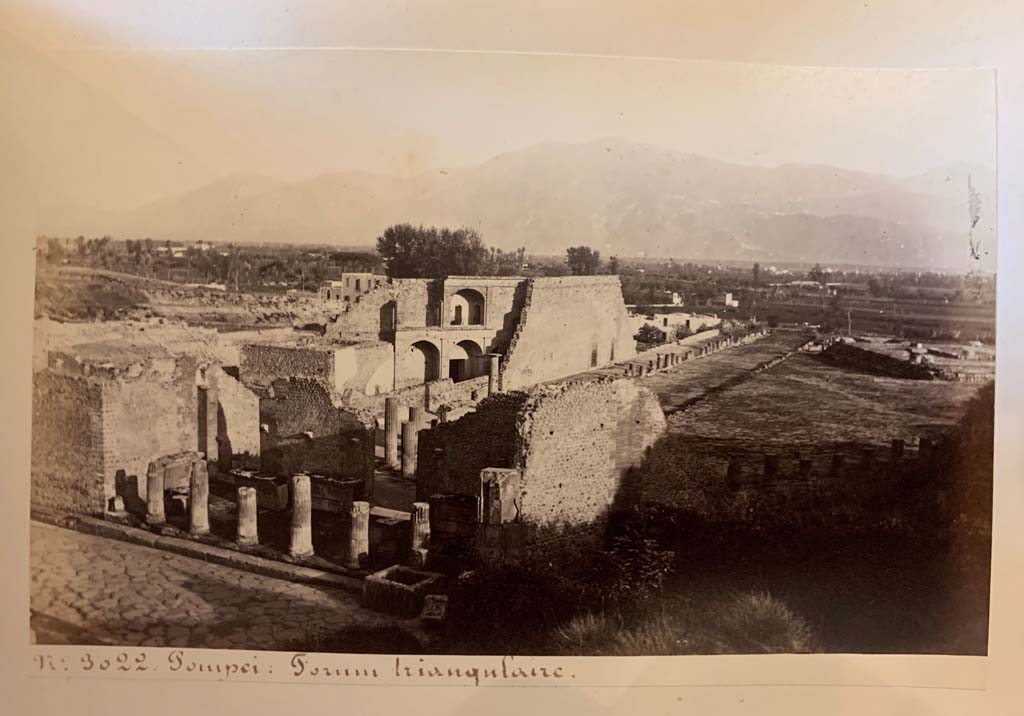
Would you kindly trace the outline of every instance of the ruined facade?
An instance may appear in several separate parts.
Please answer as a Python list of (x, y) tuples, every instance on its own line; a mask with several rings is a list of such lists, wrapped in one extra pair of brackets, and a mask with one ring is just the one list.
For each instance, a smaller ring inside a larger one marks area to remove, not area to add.
[(622, 298), (619, 279), (611, 275), (543, 278), (451, 276), (443, 280), (395, 279), (364, 295), (327, 328), (326, 340), (369, 344), (374, 341), (390, 348), (393, 362), (392, 391), (445, 380), (455, 384), (485, 376), (497, 369), (496, 383), (501, 389), (509, 390), (567, 376), (635, 356), (633, 333)]
[(260, 450), (258, 398), (215, 363), (196, 356), (175, 355), (158, 346), (128, 349), (105, 343), (77, 345), (72, 352), (50, 352), (48, 368), (34, 374), (32, 448), (33, 506), (91, 514), (103, 513), (112, 497), (128, 490), (127, 498), (146, 498), (145, 476), (149, 463), (163, 456), (191, 451), (204, 454), (210, 462), (230, 461), (231, 456), (258, 456)]

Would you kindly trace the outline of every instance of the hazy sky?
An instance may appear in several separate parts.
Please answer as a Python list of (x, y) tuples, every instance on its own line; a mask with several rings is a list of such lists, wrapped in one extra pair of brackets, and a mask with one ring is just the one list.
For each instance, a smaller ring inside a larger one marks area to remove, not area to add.
[[(31, 32), (33, 58), (22, 66), (14, 97), (29, 108), (16, 136), (45, 150), (37, 162), (40, 203), (73, 202), (118, 210), (236, 172), (255, 172), (291, 180), (349, 168), (404, 175), (435, 167), (481, 162), (498, 153), (548, 141), (574, 142), (614, 136), (746, 164), (818, 163), (905, 176), (950, 163), (995, 164), (995, 106), (993, 74), (980, 70), (913, 71), (806, 68), (729, 63), (537, 55), (323, 49), (228, 49), (233, 36), (227, 18), (212, 12), (198, 25), (168, 10), (144, 14), (126, 11), (127, 3), (60, 2), (60, 13), (39, 14), (49, 3), (36, 2), (17, 19)], [(288, 45), (287, 21), (251, 13), (248, 34), (265, 23), (268, 47)], [(33, 81), (43, 66), (46, 80)]]

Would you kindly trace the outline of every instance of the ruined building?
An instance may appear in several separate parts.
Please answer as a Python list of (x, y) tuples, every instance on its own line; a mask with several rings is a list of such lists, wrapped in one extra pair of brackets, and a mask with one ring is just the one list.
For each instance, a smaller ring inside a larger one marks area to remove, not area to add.
[(203, 453), (210, 462), (230, 462), (232, 457), (258, 457), (260, 449), (257, 396), (228, 374), (212, 356), (176, 354), (158, 343), (131, 345), (113, 342), (79, 344), (66, 352), (50, 351), (47, 368), (34, 373), (32, 441), (32, 502), (36, 507), (88, 514), (103, 513), (116, 495), (128, 500), (146, 498), (146, 471), (151, 462), (165, 456), (183, 453)]
[(564, 377), (635, 356), (635, 344), (617, 276), (582, 276), (545, 278), (452, 276), (442, 280), (418, 279), (392, 279), (357, 298), (320, 339), (298, 339), (289, 346), (253, 344), (242, 348), (240, 373), (246, 385), (268, 385), (278, 379), (306, 376), (329, 388), (337, 399), (352, 410), (379, 417), (383, 415), (383, 395), (398, 394), (404, 405), (418, 405), (433, 411), (444, 405), (473, 404), (490, 388), (506, 391)]

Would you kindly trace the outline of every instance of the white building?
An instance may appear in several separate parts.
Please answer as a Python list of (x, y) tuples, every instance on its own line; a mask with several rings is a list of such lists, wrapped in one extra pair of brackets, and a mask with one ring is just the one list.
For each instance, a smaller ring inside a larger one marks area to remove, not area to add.
[(323, 282), (319, 289), (320, 299), (331, 302), (337, 301), (354, 302), (361, 296), (376, 287), (387, 282), (387, 277), (368, 273), (342, 273), (339, 280), (328, 280)]

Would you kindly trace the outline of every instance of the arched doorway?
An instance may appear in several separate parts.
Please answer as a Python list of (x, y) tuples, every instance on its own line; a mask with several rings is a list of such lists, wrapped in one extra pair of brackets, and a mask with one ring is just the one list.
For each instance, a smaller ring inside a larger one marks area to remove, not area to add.
[(484, 298), (481, 293), (473, 289), (466, 288), (458, 291), (449, 298), (450, 312), (450, 325), (482, 325), (484, 321)]
[(481, 367), (482, 351), (476, 342), (469, 340), (463, 340), (452, 346), (448, 352), (449, 364), (449, 376), (453, 382), (459, 382), (480, 375)]
[(440, 375), (440, 353), (437, 347), (428, 341), (416, 341), (410, 348), (410, 352), (414, 354), (418, 361), (421, 361), (423, 382), (425, 383), (437, 380)]

